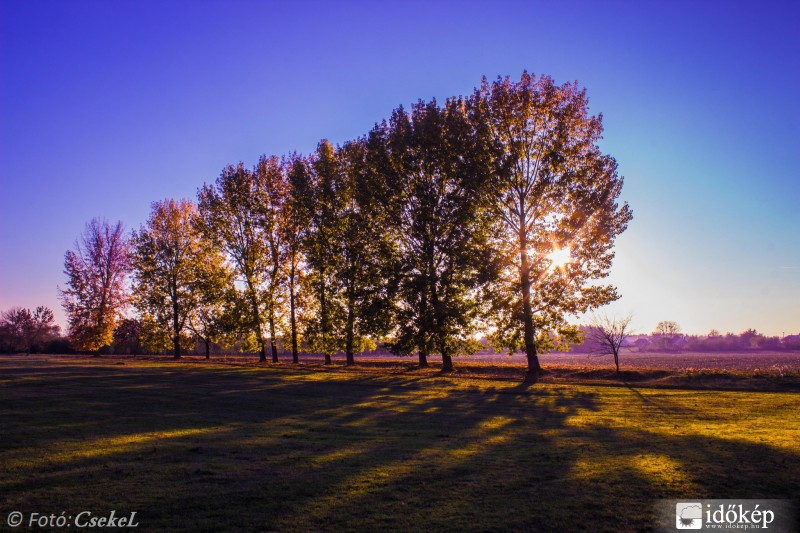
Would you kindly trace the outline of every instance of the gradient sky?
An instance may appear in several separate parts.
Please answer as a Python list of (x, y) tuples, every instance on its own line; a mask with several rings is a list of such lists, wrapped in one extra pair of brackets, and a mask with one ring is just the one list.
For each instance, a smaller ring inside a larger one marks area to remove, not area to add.
[(672, 1), (387, 2), (1, 1), (0, 6), (0, 307), (48, 305), (64, 325), (56, 287), (64, 284), (63, 257), (88, 220), (98, 215), (136, 229), (148, 217), (150, 202), (168, 197), (194, 197), (200, 184), (214, 180), (225, 165), (241, 161), (253, 166), (260, 154), (310, 153), (322, 137), (337, 143), (362, 135), (400, 104), (470, 93), (483, 76), (519, 75), (523, 69), (553, 76), (557, 82), (576, 80), (587, 89), (592, 113), (604, 114), (603, 150), (617, 158), (625, 183), (622, 196), (634, 209), (634, 220), (617, 243), (617, 256), (611, 277), (623, 296), (609, 311), (633, 315), (638, 331), (651, 332), (659, 320), (675, 320), (688, 333), (754, 329), (772, 336), (800, 332), (800, 36), (800, 2)]

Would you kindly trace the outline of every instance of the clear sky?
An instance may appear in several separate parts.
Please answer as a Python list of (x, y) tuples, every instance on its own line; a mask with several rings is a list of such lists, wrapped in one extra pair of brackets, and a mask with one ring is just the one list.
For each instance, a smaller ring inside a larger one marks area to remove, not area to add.
[(637, 330), (649, 333), (659, 320), (676, 320), (686, 333), (706, 333), (711, 329), (738, 332), (751, 327), (772, 336), (800, 331), (800, 1), (492, 1), (238, 2), (224, 1), (1, 1), (0, 8), (0, 307), (48, 305), (64, 325), (56, 287), (64, 284), (63, 257), (88, 220), (98, 215), (136, 229), (147, 217), (151, 201), (171, 197), (194, 198), (201, 183), (214, 180), (225, 165), (241, 161), (253, 166), (260, 154), (310, 153), (322, 137), (337, 143), (362, 135), (400, 104), (470, 93), (483, 76), (549, 73), (558, 82), (576, 80), (587, 89), (592, 112), (604, 114), (603, 150), (617, 158), (625, 183), (622, 196), (634, 209), (634, 220), (619, 241), (611, 278), (623, 296), (610, 310), (622, 315), (632, 311)]

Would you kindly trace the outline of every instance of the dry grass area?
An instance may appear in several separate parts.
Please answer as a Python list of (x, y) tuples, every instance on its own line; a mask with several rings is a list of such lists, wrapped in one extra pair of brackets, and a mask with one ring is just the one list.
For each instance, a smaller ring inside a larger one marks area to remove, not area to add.
[[(548, 354), (541, 356), (544, 371), (538, 383), (565, 384), (622, 385), (629, 383), (639, 386), (703, 389), (780, 391), (800, 391), (800, 354), (787, 352), (756, 354), (626, 354), (628, 361), (617, 375), (608, 357), (580, 354)], [(177, 364), (270, 368), (275, 371), (328, 372), (363, 374), (433, 376), (440, 376), (440, 361), (435, 355), (429, 358), (430, 368), (418, 369), (416, 357), (380, 356), (358, 356), (354, 367), (345, 367), (342, 358), (335, 358), (333, 365), (325, 366), (322, 357), (303, 354), (298, 365), (291, 364), (291, 357), (284, 355), (278, 364), (260, 363), (255, 355), (217, 356), (209, 360), (196, 356), (184, 356)], [(526, 365), (522, 356), (479, 355), (455, 359), (455, 372), (448, 374), (454, 378), (466, 378), (522, 381), (525, 377)], [(171, 356), (112, 356), (101, 359), (119, 364), (138, 362), (161, 362), (167, 364), (176, 364)], [(98, 359), (85, 356), (57, 356), (52, 360), (65, 361), (93, 361)]]
[(174, 362), (164, 358), (0, 357), (0, 465), (1, 523), (9, 511), (52, 513), (137, 511), (144, 531), (375, 531), (379, 530), (520, 531), (635, 531), (652, 529), (658, 498), (800, 498), (800, 395), (785, 389), (787, 375), (740, 377), (764, 385), (773, 392), (711, 388), (680, 386), (670, 379), (695, 379), (679, 375), (642, 374), (621, 379), (602, 370), (553, 369), (537, 384), (522, 384), (514, 373), (491, 372), (485, 363), (464, 364), (452, 375), (412, 368), (411, 362), (366, 361), (354, 368), (325, 367), (319, 363), (260, 365), (248, 359), (207, 363), (197, 359)]

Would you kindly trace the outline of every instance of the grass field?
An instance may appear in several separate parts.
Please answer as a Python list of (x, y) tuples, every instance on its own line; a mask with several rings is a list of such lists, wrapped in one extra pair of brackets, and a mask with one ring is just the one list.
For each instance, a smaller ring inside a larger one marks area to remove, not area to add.
[(323, 368), (318, 366), (257, 366), (104, 359), (0, 357), (0, 530), (9, 511), (76, 514), (81, 511), (129, 513), (136, 510), (142, 531), (381, 531), (385, 530), (522, 531), (630, 531), (651, 529), (658, 498), (800, 498), (800, 397), (797, 393), (648, 387), (638, 383), (545, 381), (533, 385), (485, 376), (442, 376), (433, 371)]

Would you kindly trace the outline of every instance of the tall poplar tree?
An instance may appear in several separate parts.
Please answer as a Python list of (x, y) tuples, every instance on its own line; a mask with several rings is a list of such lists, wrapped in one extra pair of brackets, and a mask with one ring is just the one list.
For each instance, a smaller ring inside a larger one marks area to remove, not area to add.
[[(627, 226), (632, 214), (627, 204), (619, 205), (618, 200), (623, 181), (618, 175), (616, 162), (611, 156), (602, 154), (597, 144), (602, 134), (602, 116), (589, 115), (586, 93), (573, 82), (558, 86), (547, 76), (536, 77), (524, 72), (518, 82), (503, 77), (490, 84), (485, 79), (471, 99), (470, 114), (476, 128), (485, 128), (492, 141), (495, 158), (493, 179), (488, 182), (486, 193), (493, 203), (495, 215), (504, 222), (505, 230), (498, 242), (507, 266), (503, 273), (506, 284), (496, 284), (495, 300), (497, 321), (494, 339), (499, 346), (526, 352), (529, 375), (536, 375), (540, 369), (537, 353), (552, 346), (554, 338), (574, 338), (576, 331), (567, 324), (567, 316), (596, 308), (618, 298), (615, 287), (594, 283), (608, 275), (612, 260), (614, 240)], [(553, 254), (561, 249), (570, 259), (557, 267)]]
[(243, 297), (247, 304), (247, 313), (242, 317), (247, 330), (255, 336), (258, 344), (261, 363), (267, 360), (264, 333), (268, 287), (266, 280), (272, 267), (269, 236), (263, 226), (260, 189), (255, 172), (248, 170), (239, 162), (239, 166), (227, 166), (213, 185), (205, 184), (198, 192), (198, 207), (202, 231), (217, 247), (225, 251), (235, 267), (237, 277), (243, 286)]
[(434, 102), (417, 102), (408, 115), (402, 107), (395, 111), (389, 123), (377, 127), (383, 129), (387, 151), (388, 207), (392, 215), (392, 235), (398, 244), (398, 260), (401, 266), (397, 333), (394, 349), (402, 353), (418, 350), (420, 366), (427, 366), (427, 354), (437, 353), (442, 356), (444, 371), (452, 370), (452, 356), (474, 352), (479, 347), (475, 339), (481, 313), (481, 296), (491, 275), (491, 262), (487, 260), (491, 222), (485, 215), (481, 194), (489, 169), (484, 145), (467, 119), (465, 101), (450, 98), (442, 109)]
[(338, 260), (335, 264), (337, 287), (344, 310), (343, 340), (347, 366), (354, 364), (354, 354), (374, 345), (373, 337), (379, 337), (388, 332), (390, 327), (391, 309), (390, 300), (394, 292), (394, 280), (391, 274), (391, 258), (393, 246), (388, 230), (389, 219), (380, 202), (381, 180), (374, 168), (368, 139), (364, 138), (346, 143), (338, 150), (339, 172), (337, 176), (336, 235), (339, 243)]
[(286, 286), (289, 302), (289, 342), (292, 352), (293, 363), (299, 363), (299, 340), (300, 326), (299, 319), (302, 314), (305, 299), (304, 288), (304, 241), (308, 238), (311, 212), (307, 203), (311, 185), (307, 159), (293, 153), (285, 163), (287, 173), (288, 191), (281, 218), (281, 229), (286, 252)]
[(306, 278), (316, 311), (307, 324), (307, 337), (311, 348), (324, 354), (326, 364), (332, 364), (332, 355), (340, 349), (341, 345), (344, 312), (337, 288), (336, 268), (339, 257), (338, 225), (339, 185), (340, 162), (337, 157), (335, 149), (326, 139), (319, 143), (315, 153), (300, 167), (296, 168), (294, 179), (305, 192), (302, 208), (308, 221), (308, 230), (303, 240), (303, 248), (308, 268), (308, 274)]
[(256, 194), (258, 219), (266, 245), (267, 265), (263, 279), (264, 291), (264, 301), (269, 331), (272, 362), (278, 362), (277, 339), (277, 324), (281, 317), (283, 292), (285, 287), (285, 261), (287, 257), (285, 218), (284, 208), (289, 188), (284, 166), (278, 156), (261, 156), (254, 172), (257, 187)]

